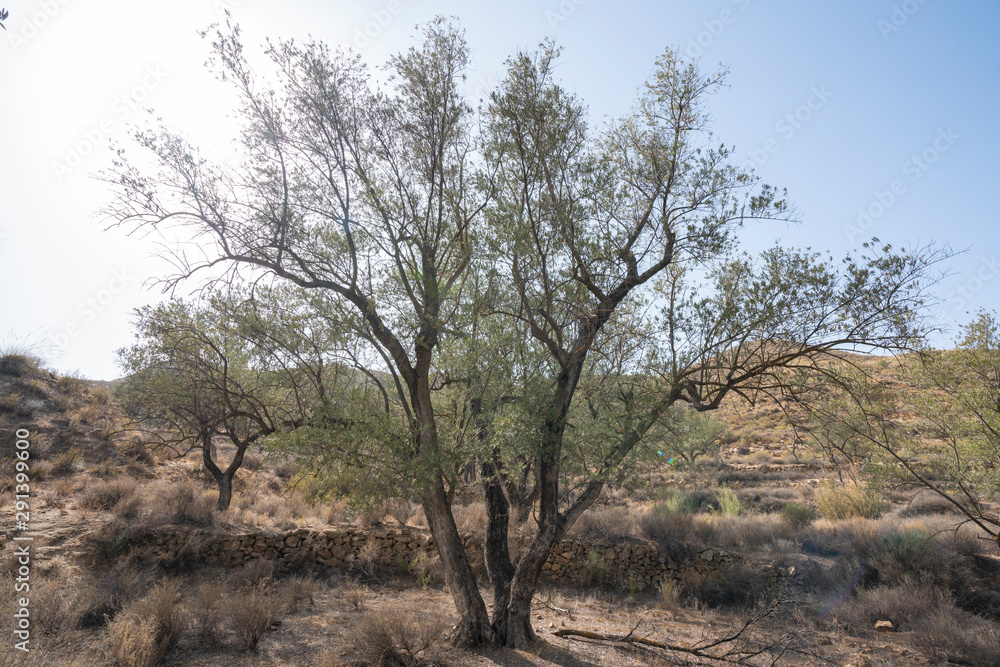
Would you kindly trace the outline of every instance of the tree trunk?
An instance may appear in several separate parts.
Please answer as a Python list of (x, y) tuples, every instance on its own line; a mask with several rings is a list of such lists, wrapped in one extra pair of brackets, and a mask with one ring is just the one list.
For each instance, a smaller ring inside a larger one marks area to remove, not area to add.
[(233, 474), (228, 472), (223, 474), (217, 479), (219, 490), (219, 497), (217, 503), (217, 511), (227, 511), (231, 503), (232, 491), (232, 486)]
[(485, 497), (488, 521), (484, 549), (485, 560), (493, 590), (493, 607), (492, 626), (498, 635), (507, 624), (507, 614), (510, 597), (510, 588), (515, 572), (515, 568), (510, 557), (508, 541), (510, 506), (504, 493), (502, 482), (498, 477), (495, 465), (491, 462), (484, 462), (482, 466), (482, 474), (485, 485)]
[(498, 643), (509, 648), (524, 649), (537, 639), (531, 624), (531, 602), (544, 566), (552, 547), (561, 535), (556, 524), (541, 528), (526, 552), (520, 559), (509, 588), (509, 599), (505, 612), (498, 616), (495, 609), (494, 618), (502, 623), (494, 622), (494, 629), (497, 634)]
[(455, 645), (468, 648), (494, 645), (494, 635), (483, 599), (448, 504), (442, 481), (438, 478), (424, 499), (423, 506), (430, 530), (442, 562), (448, 586), (454, 600), (460, 620), (453, 630), (450, 640)]

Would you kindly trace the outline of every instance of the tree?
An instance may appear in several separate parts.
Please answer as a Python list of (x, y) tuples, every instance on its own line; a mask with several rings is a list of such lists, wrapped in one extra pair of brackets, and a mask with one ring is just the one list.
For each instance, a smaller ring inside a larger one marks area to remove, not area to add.
[[(267, 49), (285, 85), (271, 91), (256, 78), (243, 56), (238, 28), (215, 32), (215, 63), (242, 96), (244, 165), (214, 166), (166, 128), (137, 133), (138, 142), (156, 156), (160, 170), (148, 174), (121, 154), (108, 178), (118, 192), (109, 212), (118, 223), (137, 229), (177, 228), (191, 245), (173, 253), (180, 270), (166, 281), (171, 288), (197, 274), (216, 282), (276, 280), (322, 296), (322, 311), (346, 326), (378, 363), (366, 367), (390, 388), (384, 431), (367, 442), (390, 455), (392, 473), (412, 484), (423, 506), (460, 619), (453, 638), (458, 643), (522, 646), (533, 638), (529, 612), (543, 564), (556, 541), (599, 496), (606, 481), (627, 474), (638, 447), (678, 402), (708, 412), (732, 393), (748, 398), (794, 390), (783, 371), (819, 372), (819, 362), (837, 350), (868, 346), (899, 349), (912, 341), (930, 268), (943, 253), (873, 247), (841, 268), (813, 253), (774, 248), (755, 258), (736, 254), (739, 228), (748, 221), (794, 219), (783, 195), (730, 163), (731, 149), (712, 142), (703, 97), (723, 83), (723, 73), (707, 76), (668, 50), (630, 114), (594, 133), (587, 125), (582, 104), (552, 80), (556, 53), (551, 45), (510, 58), (507, 75), (478, 120), (460, 93), (469, 50), (459, 29), (439, 18), (425, 28), (423, 45), (391, 58), (389, 90), (376, 89), (358, 58), (316, 44), (277, 43)], [(474, 455), (480, 462), (489, 519), (485, 549), (494, 594), (493, 617), (489, 618), (450, 511), (459, 471)], [(509, 516), (537, 506), (537, 532), (517, 563), (506, 550)], [(385, 465), (361, 450), (358, 464)], [(339, 441), (328, 445), (343, 457)]]
[(454, 636), (459, 643), (476, 644), (493, 641), (488, 615), (452, 516), (431, 389), (433, 357), (461, 302), (470, 255), (470, 234), (489, 196), (473, 185), (484, 178), (474, 166), (471, 109), (460, 96), (460, 83), (468, 64), (468, 48), (460, 31), (439, 18), (426, 27), (422, 46), (393, 57), (389, 64), (393, 77), (391, 94), (376, 89), (360, 59), (315, 42), (301, 46), (290, 41), (270, 45), (267, 52), (282, 75), (284, 86), (280, 92), (263, 87), (244, 58), (238, 27), (214, 33), (214, 65), (236, 88), (242, 99), (244, 164), (239, 167), (213, 166), (180, 138), (165, 129), (137, 133), (136, 140), (157, 157), (161, 171), (148, 177), (121, 155), (108, 177), (119, 193), (109, 210), (111, 218), (136, 229), (187, 225), (195, 252), (176, 251), (179, 267), (171, 285), (221, 265), (229, 272), (215, 280), (240, 280), (241, 271), (268, 275), (304, 289), (328, 292), (346, 319), (349, 311), (361, 323), (362, 335), (383, 361), (406, 421), (408, 447), (403, 457), (419, 472), (421, 500), (461, 620)]
[[(226, 511), (231, 501), (234, 479), (243, 464), (246, 451), (270, 435), (304, 426), (307, 421), (323, 418), (328, 425), (333, 416), (345, 412), (345, 393), (359, 384), (357, 378), (329, 372), (337, 368), (330, 356), (338, 350), (330, 336), (339, 330), (328, 326), (319, 327), (302, 317), (293, 290), (260, 288), (252, 296), (236, 292), (211, 294), (200, 302), (176, 300), (136, 310), (137, 343), (118, 352), (127, 377), (116, 391), (133, 428), (155, 438), (155, 444), (181, 455), (200, 448), (205, 469), (214, 477), (219, 489), (217, 510)], [(227, 439), (237, 450), (225, 467), (218, 458), (216, 439)], [(277, 310), (282, 311), (281, 327), (274, 325)]]
[[(963, 329), (956, 349), (948, 351), (920, 350), (904, 360), (900, 370), (910, 387), (909, 391), (887, 380), (858, 372), (840, 374), (841, 381), (827, 401), (813, 403), (806, 413), (817, 445), (846, 459), (856, 476), (874, 486), (927, 490), (946, 501), (966, 518), (957, 527), (970, 522), (1000, 546), (1000, 518), (992, 504), (1000, 499), (1000, 326), (994, 313), (982, 312)], [(911, 413), (915, 418), (900, 424), (900, 414)]]
[[(757, 258), (736, 255), (737, 229), (751, 220), (791, 220), (792, 212), (782, 195), (730, 163), (731, 149), (711, 142), (703, 98), (724, 83), (724, 71), (708, 76), (667, 50), (631, 113), (591, 138), (582, 104), (552, 80), (556, 51), (547, 43), (536, 54), (521, 53), (509, 60), (507, 75), (491, 98), (487, 114), (486, 155), (496, 172), (496, 195), (487, 215), (490, 262), (513, 289), (497, 294), (492, 313), (521, 323), (545, 358), (547, 397), (533, 401), (534, 444), (530, 456), (538, 502), (538, 532), (517, 564), (502, 562), (490, 574), (509, 579), (495, 584), (494, 627), (506, 645), (521, 646), (533, 639), (529, 607), (543, 566), (553, 545), (600, 494), (605, 483), (627, 466), (637, 447), (676, 403), (686, 403), (698, 411), (714, 410), (731, 393), (753, 400), (760, 394), (781, 396), (794, 390), (783, 369), (812, 373), (837, 350), (861, 347), (905, 348), (912, 342), (932, 264), (948, 252), (928, 250), (910, 253), (870, 245), (859, 258), (845, 258), (842, 270), (817, 254), (774, 247)], [(617, 424), (617, 435), (581, 448), (573, 420), (577, 394), (610, 377), (621, 400), (606, 403), (605, 416)], [(504, 498), (489, 508), (490, 521), (506, 525)], [(565, 470), (581, 450), (587, 462)], [(697, 295), (698, 273), (709, 275)], [(636, 335), (652, 345), (632, 346)]]
[[(133, 427), (159, 437), (158, 444), (182, 455), (193, 449), (201, 449), (204, 466), (211, 473), (219, 488), (217, 509), (224, 512), (230, 505), (234, 477), (242, 465), (247, 448), (281, 427), (282, 412), (276, 409), (276, 401), (258, 373), (253, 372), (242, 341), (226, 318), (218, 316), (219, 304), (216, 296), (216, 308), (199, 309), (193, 304), (177, 301), (136, 310), (139, 343), (118, 352), (127, 376), (117, 392)], [(236, 452), (225, 470), (219, 467), (214, 439), (225, 437), (235, 446)]]

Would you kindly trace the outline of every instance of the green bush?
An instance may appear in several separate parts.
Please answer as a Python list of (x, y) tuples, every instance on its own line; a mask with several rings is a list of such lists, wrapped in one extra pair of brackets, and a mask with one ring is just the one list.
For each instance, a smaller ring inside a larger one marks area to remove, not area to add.
[(782, 518), (795, 529), (803, 528), (811, 524), (817, 517), (817, 512), (812, 508), (806, 505), (792, 502), (786, 505), (782, 508), (781, 513)]
[(828, 484), (820, 489), (816, 496), (816, 500), (819, 512), (826, 520), (835, 521), (857, 518), (876, 519), (880, 517), (885, 510), (885, 503), (878, 491), (855, 484), (849, 484), (839, 487), (832, 484)]
[(718, 513), (724, 516), (739, 516), (743, 510), (743, 505), (736, 492), (726, 486), (722, 486), (716, 491), (716, 495), (719, 506)]

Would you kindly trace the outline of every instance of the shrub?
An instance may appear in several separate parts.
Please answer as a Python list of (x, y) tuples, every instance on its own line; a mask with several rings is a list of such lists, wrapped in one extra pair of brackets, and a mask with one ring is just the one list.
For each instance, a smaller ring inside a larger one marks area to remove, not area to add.
[(101, 627), (114, 618), (131, 602), (143, 594), (150, 584), (149, 576), (146, 570), (138, 567), (130, 558), (113, 565), (108, 571), (98, 574), (77, 589), (73, 603), (70, 608), (72, 616), (77, 619), (76, 626), (80, 628)]
[(655, 495), (660, 502), (658, 506), (666, 513), (695, 513), (699, 508), (699, 504), (698, 500), (676, 489), (660, 489)]
[(935, 657), (943, 658), (952, 663), (982, 667), (991, 667), (1000, 664), (1000, 625), (959, 610), (949, 604), (929, 611), (917, 624), (918, 630), (914, 638), (916, 644)]
[(101, 509), (105, 510), (112, 509), (123, 500), (135, 496), (138, 490), (138, 483), (131, 477), (121, 477), (116, 479), (96, 482), (83, 491), (80, 501), (80, 507), (91, 509)]
[(823, 517), (831, 521), (835, 521), (856, 518), (878, 519), (885, 510), (885, 504), (881, 496), (876, 490), (853, 484), (839, 486), (828, 484), (819, 489), (816, 496), (816, 500), (819, 512)]
[(741, 501), (734, 490), (726, 486), (722, 486), (716, 491), (716, 495), (719, 506), (719, 513), (724, 516), (739, 516), (743, 510), (743, 506)]
[(111, 667), (153, 667), (159, 664), (163, 656), (158, 654), (155, 637), (155, 619), (142, 617), (137, 614), (126, 614), (109, 624), (104, 654)]
[(241, 569), (233, 571), (229, 577), (230, 585), (234, 588), (252, 588), (262, 584), (266, 584), (272, 582), (276, 575), (275, 561), (262, 558), (256, 558), (245, 563)]
[(171, 486), (165, 490), (161, 489), (159, 493), (159, 503), (164, 509), (164, 520), (174, 523), (205, 527), (214, 524), (214, 502), (208, 495), (196, 493), (194, 487), (188, 482)]
[(798, 503), (788, 503), (782, 508), (781, 513), (782, 518), (794, 529), (800, 529), (812, 524), (817, 516), (816, 510), (806, 505)]
[(660, 505), (641, 516), (639, 520), (639, 527), (643, 536), (659, 543), (664, 549), (671, 560), (680, 561), (688, 560), (694, 553), (691, 537), (693, 533), (694, 521), (692, 515), (682, 512), (670, 511), (667, 505)]
[(215, 579), (203, 583), (196, 591), (192, 597), (190, 603), (191, 607), (190, 612), (200, 639), (208, 645), (214, 645), (218, 643), (218, 631), (222, 618), (221, 614), (224, 589), (221, 583)]
[(183, 617), (176, 603), (179, 582), (168, 582), (164, 581), (153, 590), (147, 598), (133, 605), (125, 612), (108, 624), (105, 654), (111, 665), (118, 667), (153, 667), (161, 663), (176, 644), (184, 629)]
[(362, 609), (367, 603), (366, 589), (355, 582), (351, 582), (344, 585), (340, 591), (340, 598), (348, 605), (357, 610)]
[(306, 576), (296, 575), (284, 581), (283, 593), (289, 612), (293, 613), (297, 611), (299, 606), (302, 602), (307, 600), (311, 607), (314, 603), (314, 598), (317, 586), (316, 579), (311, 576)]
[(421, 656), (439, 640), (447, 628), (447, 623), (443, 618), (426, 610), (417, 610), (398, 604), (394, 604), (366, 613), (357, 627), (349, 634), (348, 643), (355, 646), (358, 656), (364, 663), (381, 667), (414, 667), (421, 664)]
[(255, 651), (263, 634), (271, 625), (274, 620), (275, 599), (273, 594), (268, 588), (266, 582), (261, 581), (255, 585), (244, 588), (238, 591), (229, 598), (227, 606), (227, 615), (229, 624), (235, 635), (238, 644), (244, 651)]
[(83, 452), (78, 446), (74, 444), (64, 451), (52, 459), (52, 474), (57, 476), (68, 475), (74, 472), (77, 463), (83, 459)]
[(636, 532), (636, 520), (632, 509), (626, 506), (619, 506), (615, 507), (600, 507), (592, 508), (580, 516), (574, 528), (574, 532), (586, 540), (591, 541), (608, 542), (631, 536)]
[(19, 378), (34, 374), (39, 371), (39, 360), (35, 358), (23, 351), (12, 351), (0, 355), (0, 375)]
[(81, 394), (87, 390), (88, 382), (82, 378), (69, 375), (60, 377), (57, 383), (59, 390), (65, 395), (70, 397)]
[(775, 592), (775, 581), (765, 576), (760, 569), (741, 563), (734, 563), (713, 572), (709, 575), (701, 575), (693, 570), (686, 570), (680, 584), (682, 588), (682, 595), (703, 604), (716, 607), (752, 608), (771, 598)]
[(0, 412), (15, 412), (19, 410), (23, 395), (17, 392), (11, 392), (13, 393), (0, 395)]

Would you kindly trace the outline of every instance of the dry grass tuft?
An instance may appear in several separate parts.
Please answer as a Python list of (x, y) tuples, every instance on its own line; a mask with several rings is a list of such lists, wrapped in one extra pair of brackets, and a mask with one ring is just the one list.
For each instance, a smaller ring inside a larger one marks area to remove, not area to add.
[(114, 508), (121, 502), (135, 497), (139, 489), (138, 483), (131, 477), (120, 477), (115, 479), (98, 481), (85, 489), (79, 500), (80, 508), (108, 510)]
[(423, 664), (421, 657), (442, 637), (447, 627), (446, 619), (425, 610), (418, 611), (400, 604), (393, 604), (366, 613), (359, 624), (349, 635), (347, 642), (354, 646), (360, 660), (367, 664), (388, 667), (414, 667)]
[(606, 506), (593, 508), (581, 515), (574, 527), (574, 533), (586, 540), (596, 542), (611, 542), (635, 535), (638, 531), (635, 509), (627, 506), (618, 506), (610, 507)]
[(221, 582), (217, 580), (211, 580), (203, 583), (199, 586), (189, 601), (189, 611), (192, 618), (200, 640), (207, 645), (214, 646), (219, 643), (219, 627), (222, 621), (222, 602), (224, 598), (225, 590)]
[(18, 378), (35, 374), (39, 372), (39, 361), (35, 358), (26, 353), (14, 352), (11, 352), (0, 355), (0, 375)]
[(237, 591), (227, 601), (226, 608), (228, 623), (235, 636), (238, 645), (245, 651), (255, 651), (260, 639), (273, 622), (276, 608), (274, 595), (267, 586), (266, 582), (261, 581), (257, 584)]
[(152, 667), (161, 663), (178, 642), (185, 629), (185, 622), (178, 603), (179, 581), (165, 581), (155, 587), (148, 597), (134, 604), (127, 610), (108, 624), (105, 654), (111, 664), (120, 667)]
[(816, 501), (819, 512), (826, 520), (835, 521), (856, 518), (877, 519), (886, 511), (885, 501), (877, 491), (855, 484), (838, 485), (830, 483), (820, 488), (816, 496)]

